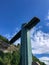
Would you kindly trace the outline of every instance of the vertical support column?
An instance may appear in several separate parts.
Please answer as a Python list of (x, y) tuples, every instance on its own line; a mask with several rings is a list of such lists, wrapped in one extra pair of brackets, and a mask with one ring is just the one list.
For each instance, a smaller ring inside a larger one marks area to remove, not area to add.
[(32, 57), (31, 46), (30, 33), (30, 31), (26, 28), (24, 28), (24, 26), (25, 24), (22, 25), (21, 38), (21, 65), (32, 65)]

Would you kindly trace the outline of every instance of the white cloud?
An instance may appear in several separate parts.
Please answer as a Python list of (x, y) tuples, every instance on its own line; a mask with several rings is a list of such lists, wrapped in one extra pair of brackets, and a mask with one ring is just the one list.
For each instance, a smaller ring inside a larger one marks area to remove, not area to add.
[(45, 19), (45, 20), (49, 20), (49, 11), (48, 9), (48, 13)]
[(49, 21), (48, 23), (49, 19), (49, 9), (48, 12), (44, 20), (46, 20), (45, 24), (46, 24), (47, 27), (49, 27)]
[[(43, 31), (39, 30), (36, 29), (38, 28), (34, 28), (31, 32), (31, 40), (32, 52), (34, 54), (43, 54), (44, 53), (49, 54), (49, 33), (44, 33)], [(45, 62), (46, 65), (49, 65), (49, 57), (40, 57), (42, 58), (38, 58), (43, 62)]]
[(41, 60), (39, 61), (45, 62), (46, 65), (49, 65), (49, 57), (42, 57), (38, 59)]
[(21, 43), (20, 38), (18, 40), (13, 43), (16, 45)]
[[(45, 33), (40, 30), (39, 31), (35, 31), (34, 36), (32, 33), (31, 36), (31, 40), (32, 52), (33, 54), (37, 54), (48, 53), (49, 55), (49, 33)], [(32, 30), (32, 32), (33, 32), (33, 31)]]

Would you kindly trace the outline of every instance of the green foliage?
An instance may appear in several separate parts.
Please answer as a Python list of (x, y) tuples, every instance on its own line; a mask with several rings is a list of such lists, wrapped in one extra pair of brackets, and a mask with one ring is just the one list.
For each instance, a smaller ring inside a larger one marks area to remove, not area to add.
[(38, 61), (40, 60), (38, 59), (34, 56), (32, 56), (33, 61), (37, 62)]
[(3, 58), (4, 54), (1, 50), (0, 53), (0, 57)]
[(2, 41), (9, 43), (8, 39), (4, 37), (1, 35), (0, 36), (0, 40), (4, 40)]
[[(0, 65), (19, 65), (20, 61), (20, 52), (18, 51), (13, 51), (13, 53), (3, 53), (1, 50), (0, 52)], [(33, 61), (41, 63), (39, 64), (41, 65), (47, 65), (44, 63), (39, 61), (39, 59), (38, 59), (34, 56), (32, 57)]]
[(0, 64), (3, 65), (11, 65), (11, 61), (12, 57), (11, 55), (13, 54), (9, 53), (3, 53), (1, 50), (0, 53)]
[(40, 62), (41, 65), (47, 65), (43, 62)]
[(12, 54), (13, 57), (12, 58), (11, 65), (18, 65), (20, 61), (20, 56), (19, 52), (15, 52), (15, 50)]
[[(11, 47), (15, 49), (17, 49), (11, 53), (12, 52), (4, 53), (1, 51), (0, 52), (0, 65), (19, 65), (20, 61), (20, 44), (16, 45), (18, 46), (14, 46), (17, 48)], [(34, 55), (32, 58), (34, 62), (39, 62), (40, 64), (41, 65), (47, 65), (44, 63), (39, 61), (41, 60), (37, 59)], [(7, 43), (9, 43), (8, 39), (7, 39), (4, 37), (0, 35), (0, 40), (2, 40)], [(12, 50), (13, 50), (13, 49), (12, 48)]]
[(0, 56), (0, 65), (4, 65), (3, 60)]
[[(11, 53), (12, 52), (4, 53), (1, 51), (0, 52), (0, 65), (19, 65), (20, 61), (20, 51), (19, 50), (21, 49), (17, 50), (16, 50)], [(32, 56), (33, 61), (35, 62), (39, 62), (40, 64), (41, 65), (46, 65), (46, 64), (42, 62), (34, 56)], [(15, 47), (17, 48), (17, 49), (21, 47), (19, 45)]]
[(32, 60), (35, 62), (39, 62), (40, 64), (41, 65), (47, 65), (45, 63), (40, 61), (39, 59), (34, 56), (32, 56)]
[(1, 50), (0, 53), (0, 64), (3, 65), (18, 65), (20, 61), (19, 58), (20, 60), (20, 53), (17, 51), (13, 51), (13, 53), (3, 53)]

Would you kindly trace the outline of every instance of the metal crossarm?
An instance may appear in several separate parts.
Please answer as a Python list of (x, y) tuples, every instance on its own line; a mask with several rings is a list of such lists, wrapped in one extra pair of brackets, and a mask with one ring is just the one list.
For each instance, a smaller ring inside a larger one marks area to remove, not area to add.
[(11, 45), (13, 43), (21, 37), (21, 30), (9, 41)]
[[(28, 28), (29, 30), (35, 26), (40, 20), (36, 17), (35, 16), (32, 20), (25, 25), (24, 24), (24, 28)], [(14, 43), (15, 41), (21, 37), (21, 30), (10, 40), (10, 44)]]

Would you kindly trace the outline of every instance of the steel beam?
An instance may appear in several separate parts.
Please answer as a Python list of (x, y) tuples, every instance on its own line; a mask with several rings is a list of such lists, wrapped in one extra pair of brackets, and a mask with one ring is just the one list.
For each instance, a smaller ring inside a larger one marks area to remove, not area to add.
[(29, 29), (25, 28), (24, 27), (25, 24), (22, 25), (21, 38), (21, 45), (20, 50), (21, 48), (20, 56), (21, 54), (21, 60), (20, 65), (32, 65), (32, 55), (31, 42), (30, 33)]
[[(40, 21), (37, 17), (34, 17), (32, 20), (25, 25), (24, 24), (24, 28), (26, 28), (30, 30), (32, 28)], [(14, 43), (15, 41), (21, 37), (21, 30), (10, 40), (10, 44)]]

